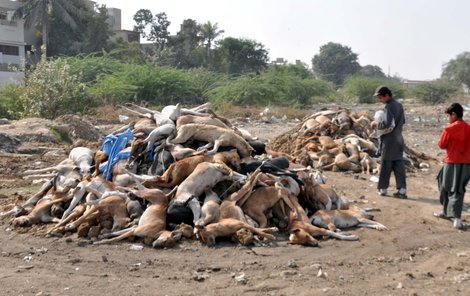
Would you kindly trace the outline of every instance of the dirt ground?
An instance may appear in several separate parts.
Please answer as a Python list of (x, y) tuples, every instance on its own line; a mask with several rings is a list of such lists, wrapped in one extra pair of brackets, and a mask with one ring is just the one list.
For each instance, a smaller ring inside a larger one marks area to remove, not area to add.
[[(365, 175), (327, 172), (328, 182), (341, 194), (366, 206), (373, 206), (381, 209), (374, 219), (387, 226), (389, 230), (352, 229), (347, 231), (359, 236), (361, 240), (353, 242), (322, 239), (320, 249), (286, 244), (287, 235), (279, 234), (275, 243), (260, 247), (242, 247), (229, 242), (220, 242), (213, 248), (209, 248), (196, 241), (184, 240), (175, 248), (158, 250), (147, 247), (137, 251), (131, 248), (135, 243), (127, 241), (111, 245), (92, 245), (74, 235), (61, 238), (45, 238), (46, 225), (23, 229), (12, 229), (6, 220), (0, 223), (0, 295), (445, 295), (470, 295), (470, 236), (468, 231), (459, 231), (451, 228), (451, 222), (433, 217), (432, 212), (440, 209), (435, 179), (440, 163), (431, 162), (431, 170), (408, 172), (408, 200), (377, 196), (374, 183)], [(0, 153), (0, 212), (20, 198), (26, 198), (39, 187), (21, 179), (21, 173), (35, 162), (57, 163), (64, 158), (63, 152), (49, 153), (59, 144), (51, 144), (38, 154), (32, 153), (18, 154)], [(442, 106), (422, 106), (405, 103), (407, 119), (405, 138), (407, 145), (442, 160), (444, 154), (438, 150), (436, 142), (445, 123)], [(258, 123), (245, 124), (245, 127), (261, 138), (271, 138), (295, 126), (294, 120), (287, 123), (266, 124)], [(463, 219), (470, 222), (469, 202), (464, 207)], [(369, 109), (380, 109), (380, 105), (370, 105)], [(394, 183), (392, 175), (392, 191)]]

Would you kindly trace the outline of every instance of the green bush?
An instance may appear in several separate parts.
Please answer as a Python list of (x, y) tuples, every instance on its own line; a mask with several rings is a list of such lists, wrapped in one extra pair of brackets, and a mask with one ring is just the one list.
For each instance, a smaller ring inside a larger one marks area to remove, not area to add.
[(258, 75), (245, 75), (233, 78), (227, 81), (227, 83), (218, 86), (207, 93), (211, 102), (218, 104), (227, 102), (236, 105), (250, 105), (265, 106), (269, 105), (290, 106), (304, 106), (313, 103), (316, 96), (327, 96), (332, 93), (333, 88), (332, 84), (324, 81), (311, 78), (303, 79), (296, 74), (288, 71), (280, 71), (276, 69), (269, 69)]
[(388, 79), (374, 78), (367, 77), (361, 76), (349, 76), (346, 80), (344, 85), (341, 91), (343, 95), (346, 99), (350, 101), (354, 101), (358, 103), (374, 103), (378, 101), (373, 95), (373, 94), (378, 85), (385, 85), (389, 87), (392, 91), (394, 98), (403, 98), (405, 94), (405, 90), (401, 83), (397, 81)]
[(118, 103), (118, 102), (143, 100), (156, 105), (160, 105), (173, 104), (178, 102), (189, 103), (195, 100), (195, 91), (189, 74), (185, 71), (172, 68), (158, 67), (154, 67), (147, 65), (123, 64), (123, 68), (117, 73), (99, 75), (96, 83), (91, 86), (90, 92), (96, 100), (105, 103)]
[(0, 88), (0, 118), (18, 119), (24, 111), (20, 102), (20, 97), (23, 91), (23, 87), (19, 85), (13, 84), (8, 84)]
[(434, 81), (427, 82), (423, 84), (418, 85), (412, 92), (416, 97), (418, 99), (424, 103), (431, 104), (436, 104), (445, 102), (448, 98), (456, 94), (459, 89), (459, 85), (454, 82), (439, 79)]
[(85, 91), (85, 85), (81, 83), (78, 75), (71, 74), (70, 67), (64, 59), (59, 58), (54, 60), (47, 61), (43, 60), (37, 64), (35, 68), (25, 73), (25, 86), (19, 98), (22, 110), (22, 116), (33, 116), (53, 119), (63, 114), (80, 112), (89, 107), (92, 103)]
[(66, 63), (70, 65), (70, 73), (74, 75), (78, 75), (82, 82), (89, 84), (91, 83), (95, 83), (99, 75), (118, 73), (125, 67), (125, 64), (115, 59), (111, 58), (106, 55), (102, 56), (92, 55), (87, 55), (85, 56), (80, 56), (70, 57), (66, 58)]

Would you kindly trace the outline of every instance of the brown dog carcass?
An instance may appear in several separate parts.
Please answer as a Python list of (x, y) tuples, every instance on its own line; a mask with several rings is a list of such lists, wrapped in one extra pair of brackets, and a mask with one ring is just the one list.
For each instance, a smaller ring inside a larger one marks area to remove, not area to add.
[(213, 188), (218, 182), (225, 180), (236, 180), (234, 179), (242, 180), (246, 178), (245, 176), (231, 170), (228, 166), (223, 163), (212, 163), (204, 162), (197, 165), (193, 172), (180, 184), (176, 193), (175, 197), (170, 205), (169, 214), (176, 208), (180, 206), (188, 206), (193, 213), (193, 220), (194, 224), (201, 217), (201, 207), (198, 199), (204, 191), (209, 188)]
[(213, 145), (213, 149), (207, 152), (210, 154), (216, 153), (220, 147), (224, 147), (228, 146), (235, 147), (238, 151), (241, 157), (247, 157), (251, 156), (253, 149), (244, 138), (237, 134), (233, 130), (219, 127), (200, 124), (187, 124), (180, 127), (177, 131), (177, 137), (171, 141), (172, 143), (179, 144), (184, 143), (190, 139), (207, 142), (206, 148)]
[(144, 243), (151, 244), (155, 247), (170, 246), (172, 245), (181, 238), (181, 232), (176, 231), (172, 232), (166, 230), (166, 212), (168, 207), (169, 199), (173, 196), (177, 189), (176, 186), (172, 191), (167, 194), (158, 189), (147, 189), (134, 192), (137, 196), (150, 202), (150, 204), (140, 218), (138, 225), (112, 233), (106, 236), (110, 238), (95, 242), (95, 244), (105, 244), (122, 240), (133, 236), (143, 238)]

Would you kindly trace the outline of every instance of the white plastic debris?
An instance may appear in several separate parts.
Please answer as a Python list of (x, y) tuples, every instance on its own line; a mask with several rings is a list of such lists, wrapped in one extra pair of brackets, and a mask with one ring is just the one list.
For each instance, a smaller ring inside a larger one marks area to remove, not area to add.
[(124, 122), (129, 119), (129, 117), (125, 115), (119, 115), (118, 118), (121, 123)]
[(141, 245), (131, 245), (129, 248), (129, 250), (140, 251), (144, 249), (145, 248)]
[(371, 176), (369, 180), (374, 183), (378, 183), (379, 182), (379, 178), (376, 176)]

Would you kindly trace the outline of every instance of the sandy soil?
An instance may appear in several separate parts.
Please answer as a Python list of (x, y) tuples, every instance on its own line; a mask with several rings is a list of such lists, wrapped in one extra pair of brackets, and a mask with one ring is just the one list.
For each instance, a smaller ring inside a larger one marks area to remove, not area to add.
[[(321, 241), (321, 248), (287, 245), (285, 235), (278, 235), (276, 242), (264, 247), (242, 247), (229, 242), (219, 242), (215, 248), (209, 248), (196, 241), (184, 240), (176, 248), (159, 250), (146, 247), (142, 250), (133, 250), (129, 241), (111, 245), (93, 246), (75, 235), (61, 238), (48, 238), (44, 236), (46, 225), (23, 229), (11, 229), (7, 220), (0, 223), (0, 295), (383, 295), (468, 295), (470, 286), (470, 232), (451, 229), (451, 222), (433, 217), (432, 212), (440, 209), (435, 179), (440, 163), (431, 163), (431, 170), (408, 173), (409, 200), (403, 200), (376, 196), (375, 184), (369, 180), (370, 176), (327, 172), (328, 182), (340, 193), (362, 204), (381, 208), (375, 219), (388, 227), (387, 231), (360, 229), (348, 230), (361, 238), (356, 242), (344, 242), (331, 239)], [(54, 164), (63, 158), (58, 152), (56, 156), (40, 154), (23, 155), (3, 153), (0, 157), (0, 211), (23, 196), (27, 197), (38, 188), (20, 179), (21, 172), (36, 160)], [(445, 122), (439, 107), (405, 105), (407, 114), (405, 137), (407, 143), (416, 149), (441, 159), (443, 155), (436, 147), (436, 141)], [(283, 124), (252, 124), (244, 126), (262, 138), (271, 138), (291, 128), (295, 123)], [(465, 203), (463, 219), (470, 221), (469, 203)], [(379, 109), (378, 105), (367, 108)]]

